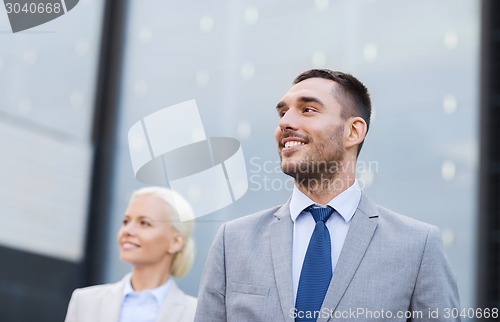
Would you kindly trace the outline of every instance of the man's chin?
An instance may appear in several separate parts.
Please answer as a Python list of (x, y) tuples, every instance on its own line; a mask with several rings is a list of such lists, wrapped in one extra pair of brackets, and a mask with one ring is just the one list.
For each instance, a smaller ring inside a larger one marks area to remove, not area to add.
[(318, 181), (333, 180), (338, 174), (338, 170), (332, 170), (326, 171), (317, 165), (315, 166), (303, 160), (298, 161), (286, 160), (281, 160), (281, 168), (283, 173), (293, 178), (297, 182), (303, 182), (309, 180)]
[(282, 160), (281, 165), (282, 172), (294, 178), (298, 178), (303, 171), (304, 170), (303, 168), (301, 173), (301, 162), (296, 162), (289, 160)]

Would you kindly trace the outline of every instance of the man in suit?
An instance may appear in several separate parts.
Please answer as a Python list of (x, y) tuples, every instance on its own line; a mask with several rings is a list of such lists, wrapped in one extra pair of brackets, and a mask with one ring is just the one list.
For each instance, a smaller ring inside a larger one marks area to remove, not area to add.
[(356, 161), (370, 123), (371, 106), (369, 94), (365, 86), (351, 75), (336, 71), (315, 69), (304, 72), (295, 79), (293, 85), (277, 105), (279, 124), (275, 134), (283, 172), (294, 178), (295, 186), (290, 199), (283, 205), (225, 223), (219, 230), (210, 251), (200, 285), (195, 321), (356, 321), (456, 321), (451, 310), (459, 307), (457, 286), (444, 252), (438, 228), (398, 214), (375, 204), (361, 190), (355, 178)]

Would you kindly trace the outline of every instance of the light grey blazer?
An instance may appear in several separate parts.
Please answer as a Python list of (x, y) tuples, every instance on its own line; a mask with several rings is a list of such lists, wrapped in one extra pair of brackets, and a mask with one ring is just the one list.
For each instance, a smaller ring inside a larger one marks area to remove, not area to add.
[[(398, 214), (377, 205), (363, 195), (353, 218), (319, 316), (318, 321), (460, 321), (445, 317), (447, 311), (460, 306), (456, 282), (445, 254), (438, 228)], [(289, 201), (284, 205), (225, 223), (218, 232), (207, 259), (200, 286), (195, 322), (247, 321), (294, 321), (294, 302), (292, 286), (292, 245), (293, 223), (290, 216)], [(407, 319), (403, 314), (414, 315)]]
[[(92, 286), (75, 290), (73, 293), (69, 303), (65, 322), (118, 322), (126, 279), (125, 278), (116, 283)], [(197, 302), (196, 298), (187, 295), (178, 288), (174, 281), (170, 286), (170, 288), (164, 303), (161, 308), (156, 322), (193, 322)]]

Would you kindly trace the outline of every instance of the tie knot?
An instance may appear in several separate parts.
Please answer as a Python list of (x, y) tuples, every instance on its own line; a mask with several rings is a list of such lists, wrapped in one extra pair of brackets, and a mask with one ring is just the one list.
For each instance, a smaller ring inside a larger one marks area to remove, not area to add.
[(326, 207), (318, 207), (310, 206), (308, 210), (312, 215), (316, 223), (320, 221), (326, 222), (328, 219), (332, 214), (334, 209), (328, 206)]

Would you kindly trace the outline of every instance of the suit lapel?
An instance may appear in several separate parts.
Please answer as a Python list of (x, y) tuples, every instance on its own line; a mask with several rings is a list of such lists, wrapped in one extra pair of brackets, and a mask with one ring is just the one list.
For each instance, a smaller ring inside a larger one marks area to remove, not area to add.
[(289, 201), (278, 209), (274, 215), (278, 219), (270, 225), (270, 236), (271, 252), (275, 278), (278, 294), (280, 301), (283, 314), (285, 320), (290, 320), (290, 309), (294, 307), (292, 284), (292, 249), (293, 223), (290, 216), (289, 207)]
[(158, 316), (157, 321), (180, 321), (182, 313), (185, 308), (186, 302), (184, 298), (185, 294), (179, 289), (173, 280), (171, 285), (166, 298), (163, 305), (162, 305)]
[[(369, 245), (376, 228), (377, 224), (373, 218), (378, 217), (378, 211), (375, 204), (372, 202), (363, 194), (361, 198), (359, 206), (354, 215), (343, 247), (331, 282), (324, 301), (323, 307), (333, 311), (336, 308), (340, 301), (355, 273)], [(328, 321), (329, 319), (320, 317), (317, 321)]]
[(105, 322), (114, 321), (118, 321), (120, 313), (121, 305), (123, 297), (123, 291), (126, 279), (125, 278), (120, 281), (111, 285), (109, 291), (106, 295), (101, 302), (101, 308), (102, 316), (100, 321)]

